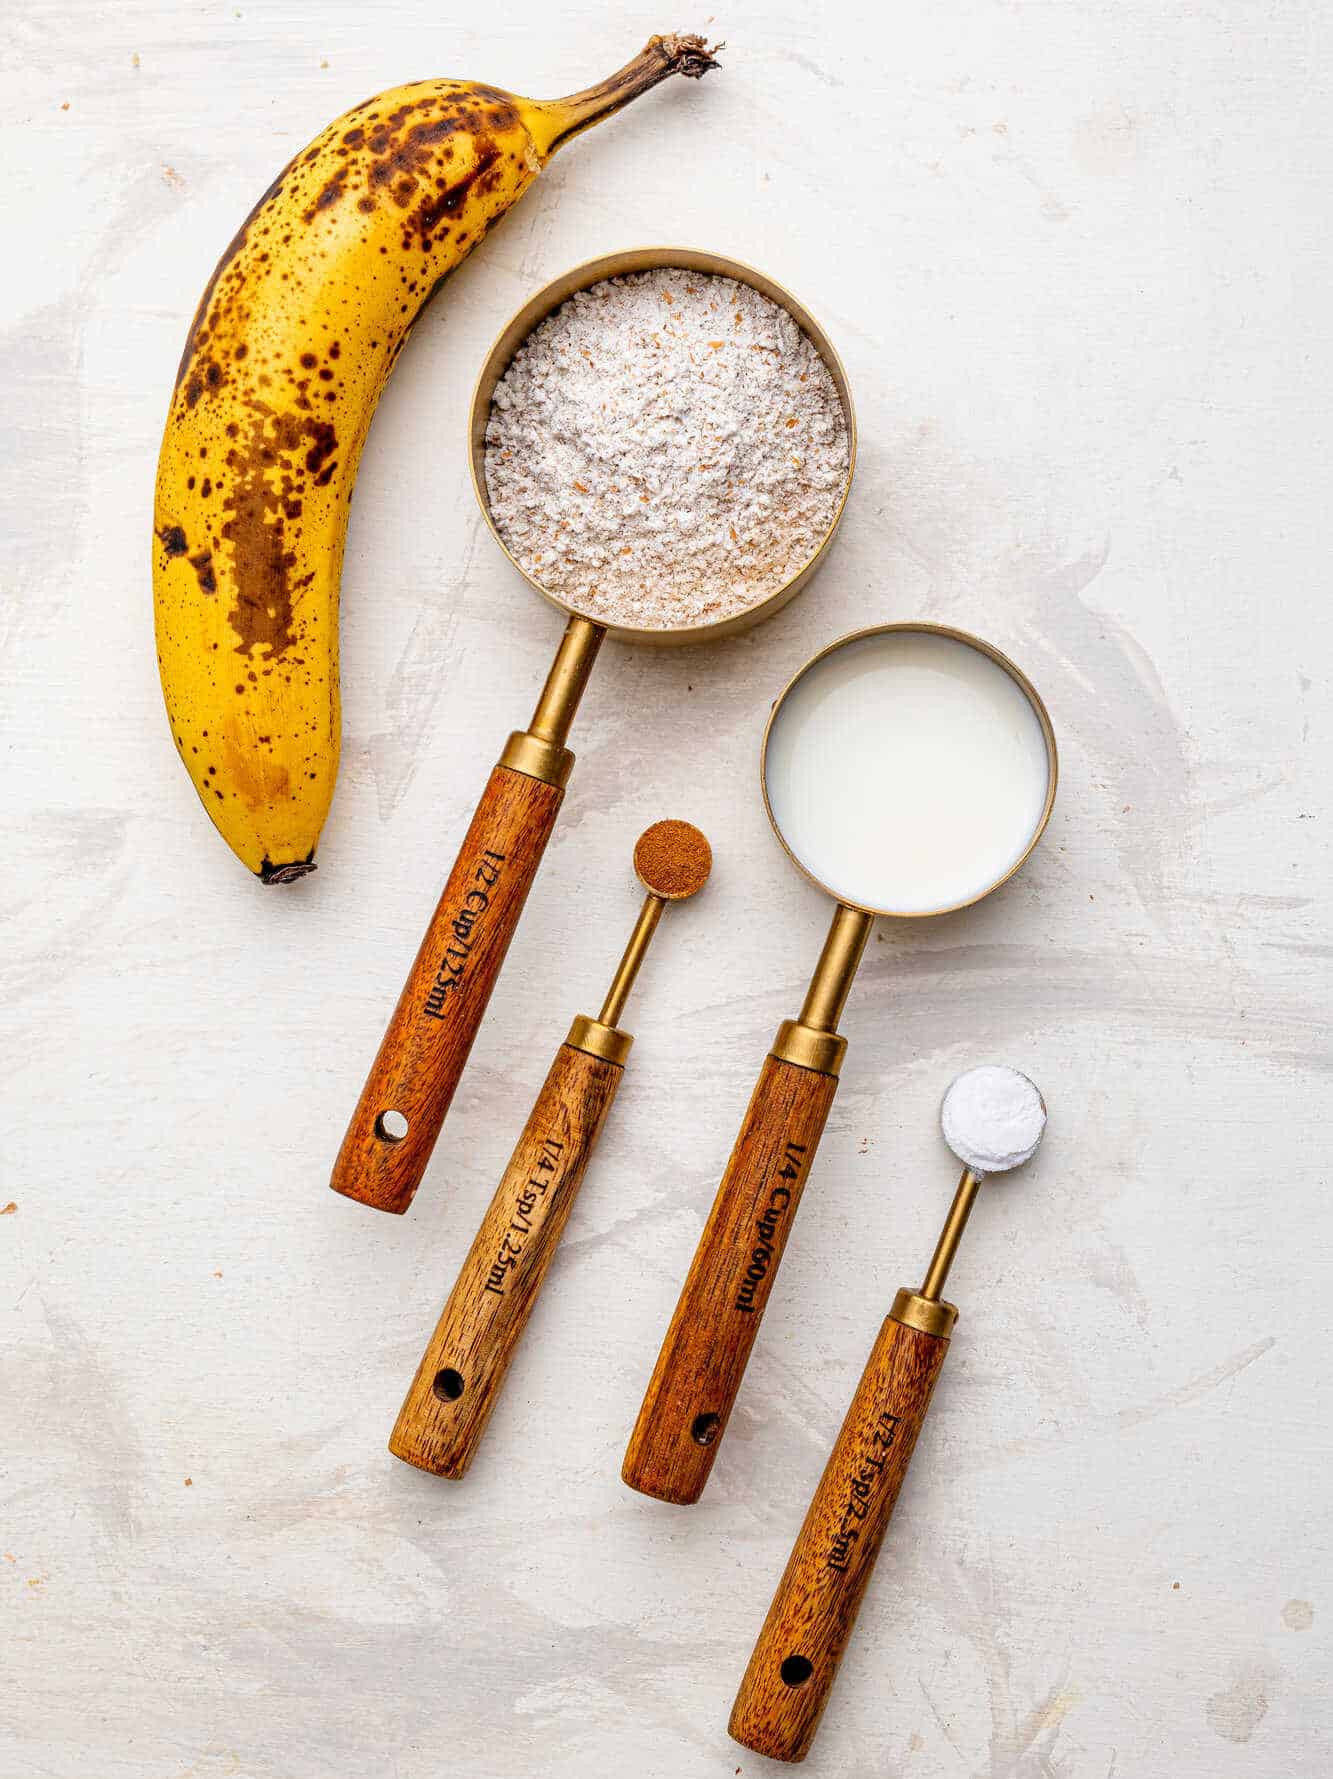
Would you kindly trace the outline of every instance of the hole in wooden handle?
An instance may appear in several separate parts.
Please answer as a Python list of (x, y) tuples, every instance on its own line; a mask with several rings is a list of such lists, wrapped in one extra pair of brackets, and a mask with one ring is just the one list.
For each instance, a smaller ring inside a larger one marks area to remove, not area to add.
[(383, 1141), (394, 1144), (402, 1141), (407, 1135), (410, 1127), (406, 1115), (395, 1109), (385, 1109), (380, 1112), (376, 1119), (374, 1128), (376, 1136)]
[(717, 1438), (720, 1427), (720, 1416), (714, 1413), (700, 1413), (694, 1420), (691, 1427), (691, 1438), (699, 1445), (705, 1447), (710, 1446)]
[(458, 1400), (464, 1392), (465, 1382), (461, 1374), (454, 1368), (444, 1368), (437, 1373), (432, 1384), (433, 1393), (439, 1400), (451, 1402)]
[(812, 1675), (813, 1665), (807, 1657), (794, 1653), (784, 1659), (780, 1668), (780, 1676), (785, 1685), (795, 1688), (803, 1685)]

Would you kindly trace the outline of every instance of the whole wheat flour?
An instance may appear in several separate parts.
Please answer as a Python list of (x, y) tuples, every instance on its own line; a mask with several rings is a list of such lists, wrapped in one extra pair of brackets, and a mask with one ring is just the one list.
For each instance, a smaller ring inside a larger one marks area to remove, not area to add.
[(849, 432), (839, 397), (822, 356), (787, 312), (751, 287), (724, 277), (668, 268), (607, 280), (574, 295), (527, 336), (496, 389), (487, 428), (486, 477), (493, 520), (511, 553), (539, 584), (601, 622), (633, 628), (670, 629), (725, 619), (758, 604), (792, 577), (818, 548), (837, 512), (849, 474)]

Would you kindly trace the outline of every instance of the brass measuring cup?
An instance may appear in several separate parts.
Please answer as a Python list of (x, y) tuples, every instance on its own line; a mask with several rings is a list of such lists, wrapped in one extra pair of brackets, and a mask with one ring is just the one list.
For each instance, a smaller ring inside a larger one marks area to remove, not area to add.
[[(479, 373), (469, 412), (472, 483), (483, 515), (497, 543), (530, 586), (569, 617), (529, 727), (511, 734), (482, 794), (381, 1044), (334, 1165), (332, 1189), (383, 1211), (406, 1212), (428, 1164), (556, 820), (575, 758), (565, 741), (605, 636), (658, 645), (688, 644), (739, 631), (780, 610), (814, 575), (840, 522), (855, 468), (856, 424), (846, 373), (827, 335), (795, 297), (762, 273), (721, 255), (684, 248), (644, 247), (589, 260), (547, 284), (516, 313), (496, 340)], [(821, 544), (792, 578), (751, 608), (716, 622), (664, 630), (618, 628), (588, 616), (526, 574), (507, 548), (490, 511), (485, 475), (486, 432), (494, 390), (526, 336), (573, 293), (609, 278), (666, 266), (719, 275), (747, 284), (788, 311), (821, 355), (835, 384), (849, 430), (849, 464), (842, 496)]]
[[(873, 626), (843, 637), (815, 655), (791, 679), (774, 706), (764, 733), (761, 766), (765, 803), (775, 835), (799, 870), (838, 903), (798, 1019), (783, 1021), (764, 1063), (665, 1337), (627, 1449), (621, 1476), (631, 1488), (665, 1501), (687, 1505), (700, 1497), (718, 1452), (838, 1084), (847, 1042), (836, 1030), (876, 916), (926, 918), (972, 905), (1006, 882), (1029, 856), (1047, 825), (1057, 786), (1058, 758), (1051, 721), (1036, 690), (1015, 665), (990, 644), (957, 629), (920, 622)], [(784, 704), (806, 675), (844, 648), (890, 633), (918, 633), (950, 638), (986, 656), (1012, 678), (1037, 720), (1045, 746), (1047, 773), (1045, 801), (1016, 858), (995, 880), (950, 906), (913, 911), (861, 904), (838, 894), (798, 857), (780, 827), (769, 792), (770, 742)]]

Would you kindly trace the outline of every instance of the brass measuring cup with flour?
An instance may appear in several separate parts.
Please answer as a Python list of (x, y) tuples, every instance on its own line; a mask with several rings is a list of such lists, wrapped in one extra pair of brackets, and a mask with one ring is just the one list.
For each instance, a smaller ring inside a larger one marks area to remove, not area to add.
[(414, 961), (342, 1144), (330, 1183), (336, 1191), (384, 1211), (405, 1212), (429, 1161), (557, 817), (574, 759), (566, 739), (601, 644), (607, 634), (640, 643), (687, 644), (738, 631), (779, 610), (814, 574), (842, 517), (855, 459), (855, 420), (845, 371), (825, 334), (798, 301), (762, 273), (716, 254), (652, 247), (608, 256), (578, 266), (537, 293), (509, 322), (483, 364), (470, 408), (471, 467), (476, 496), (495, 539), (534, 589), (569, 616), (529, 728), (511, 734), (492, 772)]
[(761, 771), (766, 807), (779, 841), (800, 871), (838, 903), (798, 1019), (784, 1021), (763, 1066), (662, 1346), (627, 1449), (622, 1475), (629, 1487), (683, 1505), (699, 1499), (717, 1455), (837, 1086), (846, 1043), (836, 1029), (876, 916), (918, 918), (959, 910), (983, 898), (1014, 874), (1036, 846), (1051, 813), (1058, 775), (1056, 742), (1044, 704), (1021, 671), (994, 647), (957, 629), (904, 622), (863, 630), (833, 643), (800, 669), (773, 708), (764, 736)]

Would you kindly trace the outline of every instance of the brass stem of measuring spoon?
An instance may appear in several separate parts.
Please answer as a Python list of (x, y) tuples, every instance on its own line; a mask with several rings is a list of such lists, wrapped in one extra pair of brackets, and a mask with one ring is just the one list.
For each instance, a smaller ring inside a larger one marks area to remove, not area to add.
[(646, 897), (639, 916), (598, 1016), (599, 1023), (611, 1027), (618, 1025), (631, 990), (666, 903), (665, 899), (650, 893)]
[(962, 1235), (984, 1178), (969, 1168), (962, 1175), (919, 1294), (924, 1299), (936, 1301), (940, 1299)]
[(564, 744), (607, 630), (587, 619), (574, 614), (568, 622), (527, 730), (513, 733), (500, 757), (500, 765), (563, 788), (575, 758)]

